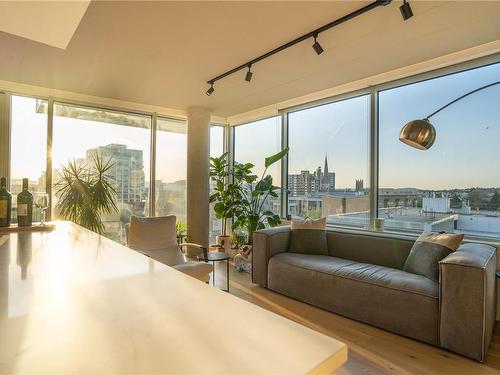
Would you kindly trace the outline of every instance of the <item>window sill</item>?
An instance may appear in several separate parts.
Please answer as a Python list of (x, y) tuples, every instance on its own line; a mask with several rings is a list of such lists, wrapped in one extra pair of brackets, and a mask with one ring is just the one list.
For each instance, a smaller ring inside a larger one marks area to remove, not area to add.
[[(416, 240), (422, 232), (415, 231), (406, 231), (402, 230), (386, 229), (383, 231), (378, 231), (365, 227), (348, 226), (346, 225), (327, 224), (327, 230), (330, 229), (339, 230), (343, 232), (348, 233), (367, 235), (377, 237), (384, 237), (397, 238), (409, 240)], [(464, 242), (469, 243), (480, 243), (490, 245), (500, 249), (500, 239), (494, 238), (469, 235), (465, 235)]]

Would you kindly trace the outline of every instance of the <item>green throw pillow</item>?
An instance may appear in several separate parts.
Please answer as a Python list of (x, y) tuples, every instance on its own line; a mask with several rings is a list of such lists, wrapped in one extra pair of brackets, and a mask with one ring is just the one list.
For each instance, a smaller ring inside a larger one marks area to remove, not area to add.
[(298, 253), (316, 255), (328, 255), (328, 251), (326, 235), (326, 218), (315, 220), (306, 219), (300, 222), (292, 222), (291, 238), (288, 251), (292, 253)]
[(404, 265), (404, 271), (424, 276), (436, 282), (439, 282), (439, 262), (458, 248), (463, 239), (463, 234), (447, 234), (443, 232), (438, 233), (428, 232), (424, 232), (419, 237), (413, 246)]

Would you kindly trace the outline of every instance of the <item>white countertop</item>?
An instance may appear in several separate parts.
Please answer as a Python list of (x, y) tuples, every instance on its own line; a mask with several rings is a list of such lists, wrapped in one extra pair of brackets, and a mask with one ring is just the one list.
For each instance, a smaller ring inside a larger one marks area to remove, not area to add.
[(0, 236), (0, 374), (276, 374), (332, 373), (347, 360), (347, 347), (340, 342), (203, 283), (73, 224), (60, 222), (53, 233), (12, 233)]

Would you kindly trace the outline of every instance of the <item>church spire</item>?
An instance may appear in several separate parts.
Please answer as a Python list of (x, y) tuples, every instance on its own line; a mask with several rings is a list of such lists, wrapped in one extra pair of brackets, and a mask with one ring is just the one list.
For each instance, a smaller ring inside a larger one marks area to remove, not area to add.
[(327, 156), (325, 153), (325, 157), (324, 172), (325, 176), (328, 176), (328, 163)]

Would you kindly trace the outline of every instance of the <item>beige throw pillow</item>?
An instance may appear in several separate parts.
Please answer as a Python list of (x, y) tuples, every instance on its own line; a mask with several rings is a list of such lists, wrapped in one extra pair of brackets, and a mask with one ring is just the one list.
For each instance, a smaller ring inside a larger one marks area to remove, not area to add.
[(437, 233), (433, 232), (423, 232), (415, 242), (404, 265), (404, 271), (424, 276), (436, 282), (439, 282), (439, 262), (458, 248), (462, 241), (464, 236), (463, 234), (450, 234), (442, 232)]
[(288, 252), (297, 253), (315, 255), (328, 255), (328, 251), (326, 235), (326, 218), (316, 220), (306, 219), (302, 221), (292, 221), (291, 229), (291, 237)]
[(301, 229), (318, 229), (325, 230), (326, 228), (326, 217), (314, 220), (308, 218), (301, 221), (292, 221), (291, 228), (292, 230)]

